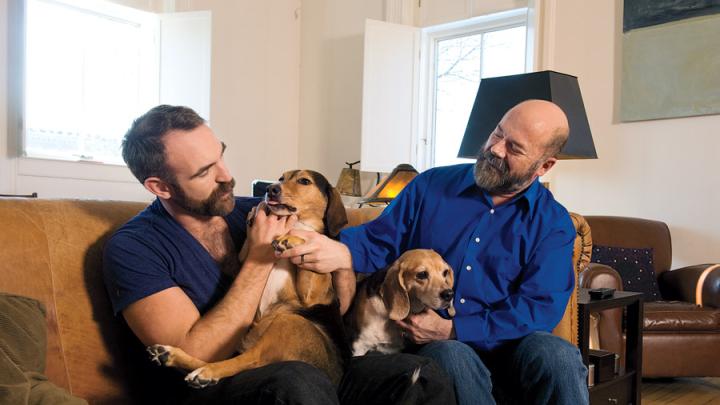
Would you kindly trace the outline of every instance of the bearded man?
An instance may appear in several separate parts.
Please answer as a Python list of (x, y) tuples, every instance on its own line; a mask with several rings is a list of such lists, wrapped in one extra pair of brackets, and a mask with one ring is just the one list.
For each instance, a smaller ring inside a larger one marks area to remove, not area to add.
[[(157, 197), (153, 203), (117, 231), (105, 245), (103, 265), (106, 285), (115, 314), (123, 317), (142, 345), (165, 344), (181, 348), (188, 354), (207, 362), (224, 360), (235, 354), (239, 342), (251, 326), (271, 270), (278, 259), (271, 245), (275, 238), (288, 232), (297, 221), (296, 217), (267, 216), (262, 208), (258, 209), (252, 226), (246, 231), (247, 214), (262, 201), (256, 198), (233, 197), (234, 181), (223, 158), (225, 145), (193, 110), (185, 107), (160, 105), (135, 120), (124, 138), (122, 148), (123, 158), (134, 175), (147, 190)], [(342, 403), (353, 404), (382, 403), (452, 404), (456, 401), (447, 376), (430, 358), (407, 354), (398, 354), (350, 361), (348, 373), (337, 388), (320, 369), (301, 362), (282, 362), (241, 372), (210, 387), (196, 390), (185, 386), (182, 376), (170, 369), (157, 367), (137, 403), (206, 404), (308, 404), (329, 405)], [(346, 310), (354, 292), (355, 275), (349, 266), (334, 268), (333, 277), (342, 311)], [(239, 250), (246, 241), (250, 250), (243, 264), (238, 261)]]
[(342, 231), (339, 243), (310, 232), (291, 231), (307, 240), (306, 244), (285, 252), (282, 257), (291, 257), (296, 264), (304, 256), (304, 267), (321, 272), (352, 265), (356, 272), (371, 272), (385, 268), (408, 249), (431, 248), (441, 254), (454, 270), (456, 315), (451, 320), (445, 312), (426, 311), (399, 322), (407, 338), (420, 345), (416, 353), (434, 359), (451, 375), (459, 404), (493, 404), (497, 398), (525, 404), (588, 404), (587, 372), (577, 347), (550, 333), (562, 317), (575, 283), (571, 260), (575, 231), (567, 211), (537, 179), (553, 167), (569, 133), (567, 118), (559, 107), (547, 101), (531, 100), (519, 104), (506, 113), (481, 150), (476, 163), (435, 168), (418, 175), (375, 221)]

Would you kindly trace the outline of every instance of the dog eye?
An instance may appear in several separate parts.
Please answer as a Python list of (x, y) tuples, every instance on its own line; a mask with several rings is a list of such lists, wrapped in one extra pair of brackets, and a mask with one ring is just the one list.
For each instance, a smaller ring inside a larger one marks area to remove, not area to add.
[(309, 179), (305, 178), (301, 178), (296, 181), (300, 184), (305, 185), (310, 185), (311, 183), (311, 181)]
[(284, 177), (280, 177), (278, 180), (279, 182), (283, 182), (284, 181)]
[(443, 276), (443, 277), (447, 277), (449, 273), (449, 271), (447, 268), (445, 271), (444, 269)]
[(429, 275), (427, 271), (422, 271), (417, 273), (416, 278), (419, 280), (423, 280), (428, 279)]

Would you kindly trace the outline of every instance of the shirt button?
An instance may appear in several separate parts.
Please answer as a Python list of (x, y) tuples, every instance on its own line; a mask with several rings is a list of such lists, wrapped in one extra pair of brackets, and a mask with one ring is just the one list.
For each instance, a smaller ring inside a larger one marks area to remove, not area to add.
[(463, 298), (461, 298), (460, 301), (461, 304), (464, 304), (465, 303), (465, 299)]
[(479, 243), (480, 242), (480, 238), (476, 237), (475, 240), (476, 243)]
[(472, 269), (473, 268), (469, 265), (467, 265), (466, 268), (467, 271), (471, 271)]
[(491, 209), (490, 212), (490, 214), (494, 214), (495, 210), (493, 209)]

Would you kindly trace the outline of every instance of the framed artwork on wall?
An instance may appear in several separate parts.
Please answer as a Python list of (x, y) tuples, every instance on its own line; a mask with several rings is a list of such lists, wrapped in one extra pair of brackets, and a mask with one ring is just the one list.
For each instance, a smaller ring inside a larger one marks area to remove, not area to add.
[(720, 113), (720, 0), (624, 0), (622, 44), (622, 72), (620, 118), (623, 122), (715, 114)]

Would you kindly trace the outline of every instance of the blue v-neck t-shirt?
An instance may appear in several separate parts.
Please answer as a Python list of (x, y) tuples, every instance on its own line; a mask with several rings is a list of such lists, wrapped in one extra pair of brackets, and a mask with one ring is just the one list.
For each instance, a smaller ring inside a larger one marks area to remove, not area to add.
[[(201, 314), (213, 307), (226, 293), (232, 282), (232, 278), (221, 271), (220, 265), (214, 261), (205, 248), (168, 213), (157, 198), (154, 202), (114, 233), (105, 246), (103, 264), (105, 282), (113, 308), (114, 313), (118, 314), (134, 302), (171, 287), (180, 287), (193, 302)], [(235, 246), (239, 250), (246, 239), (246, 227), (245, 222), (248, 212), (261, 201), (257, 198), (236, 197), (236, 203), (232, 212), (225, 217)]]

